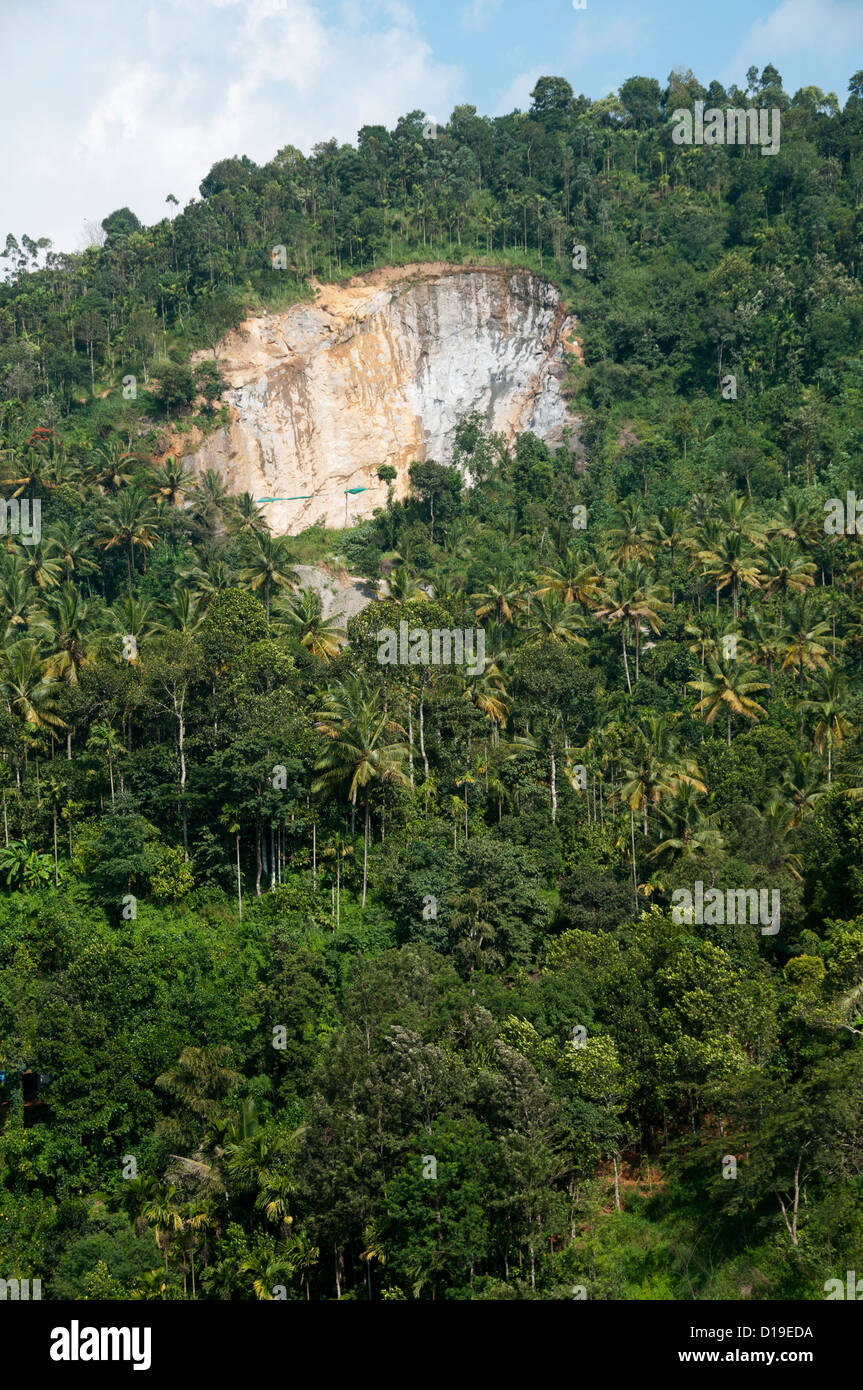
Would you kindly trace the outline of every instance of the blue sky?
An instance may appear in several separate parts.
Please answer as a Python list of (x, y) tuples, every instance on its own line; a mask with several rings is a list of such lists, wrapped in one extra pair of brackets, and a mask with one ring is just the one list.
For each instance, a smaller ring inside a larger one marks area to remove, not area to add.
[(469, 102), (490, 115), (526, 106), (538, 75), (564, 75), (578, 92), (602, 97), (631, 75), (654, 76), (663, 83), (672, 67), (692, 67), (699, 79), (743, 83), (748, 65), (777, 65), (789, 92), (812, 83), (845, 99), (848, 77), (863, 64), (863, 0), (735, 0), (698, 4), (677, 0), (587, 0), (586, 10), (573, 10), (572, 0), (434, 0), (131, 0), (2, 0), (4, 79), (0, 87), (0, 240), (9, 232), (51, 236), (57, 249), (80, 249), (87, 241), (84, 226), (127, 204), (147, 223), (162, 217), (169, 191), (185, 204), (215, 159), (239, 152), (263, 162), (287, 142), (308, 152), (315, 142), (332, 136), (351, 141), (362, 123), (393, 123), (400, 113), (418, 108), (443, 121), (456, 103)]

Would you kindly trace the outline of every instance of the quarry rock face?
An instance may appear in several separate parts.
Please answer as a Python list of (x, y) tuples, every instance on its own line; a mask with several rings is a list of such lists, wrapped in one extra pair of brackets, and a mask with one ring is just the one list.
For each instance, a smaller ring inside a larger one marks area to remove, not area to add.
[(267, 504), (265, 515), (275, 533), (295, 533), (316, 522), (336, 527), (352, 524), (386, 501), (386, 488), (375, 475), (383, 463), (396, 468), (395, 496), (407, 494), (409, 464), (418, 459), (450, 463), (454, 429), (460, 416), (476, 409), (509, 441), (516, 431), (531, 430), (551, 444), (560, 442), (565, 426), (577, 427), (577, 417), (568, 414), (562, 392), (567, 353), (581, 354), (557, 287), (532, 273), (436, 264), (379, 270), (339, 286), (315, 286), (315, 301), (247, 320), (220, 345), (219, 362), (231, 423), (208, 438), (184, 463), (200, 473), (213, 467), (233, 491), (280, 500)]

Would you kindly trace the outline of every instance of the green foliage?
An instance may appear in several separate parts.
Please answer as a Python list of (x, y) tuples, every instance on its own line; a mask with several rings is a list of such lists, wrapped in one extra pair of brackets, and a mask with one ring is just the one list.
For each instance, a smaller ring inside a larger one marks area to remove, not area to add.
[[(863, 647), (859, 608), (863, 569), (855, 536), (825, 531), (825, 512), (859, 483), (863, 354), (859, 240), (863, 74), (854, 74), (847, 103), (808, 86), (790, 98), (770, 64), (748, 74), (749, 95), (677, 70), (664, 85), (640, 75), (593, 103), (557, 76), (538, 79), (529, 111), (488, 119), (461, 105), (429, 142), (420, 111), (304, 154), (287, 145), (264, 167), (242, 156), (216, 162), (186, 210), (148, 229), (125, 207), (104, 218), (105, 244), (74, 257), (9, 237), (0, 296), (0, 478), (6, 496), (43, 502), (40, 543), (0, 550), (0, 1269), (43, 1280), (52, 1298), (217, 1299), (503, 1299), (657, 1299), (822, 1298), (825, 1279), (863, 1264), (860, 1038), (863, 1033)], [(413, 460), (406, 497), (395, 501), (396, 470), (380, 464), (387, 504), (350, 531), (272, 536), (260, 501), (166, 454), (165, 436), (219, 425), (219, 339), (247, 313), (312, 297), (311, 283), (422, 258), (545, 275), (577, 318), (583, 354), (570, 353), (571, 422), (556, 447), (523, 430), (505, 438), (477, 411), (458, 421), (448, 461)], [(781, 151), (767, 160), (746, 146), (682, 149), (670, 139), (670, 113), (697, 100), (747, 107), (751, 99), (783, 111)], [(378, 661), (378, 632), (482, 628), (485, 667)], [(676, 920), (675, 891), (781, 892), (780, 932), (752, 920)], [(379, 594), (340, 631), (297, 578), (297, 562), (362, 573)], [(587, 246), (587, 267), (572, 267), (571, 245)]]

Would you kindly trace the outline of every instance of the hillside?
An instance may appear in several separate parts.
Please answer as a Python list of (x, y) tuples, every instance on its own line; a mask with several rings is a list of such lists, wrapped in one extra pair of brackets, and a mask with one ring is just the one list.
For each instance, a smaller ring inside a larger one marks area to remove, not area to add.
[[(863, 486), (863, 72), (852, 76), (845, 106), (811, 86), (789, 95), (771, 65), (742, 92), (673, 72), (666, 86), (637, 76), (603, 102), (575, 95), (564, 78), (540, 78), (529, 111), (489, 119), (462, 105), (428, 140), (420, 111), (304, 156), (288, 144), (264, 167), (238, 156), (214, 165), (190, 206), (150, 228), (122, 208), (104, 218), (104, 243), (77, 256), (8, 241), (0, 301), (0, 454), (5, 532), (0, 551), (0, 1270), (43, 1282), (46, 1298), (165, 1300), (815, 1300), (863, 1263), (863, 878), (856, 863), (863, 838)], [(781, 111), (780, 147), (676, 144), (673, 110), (698, 101)]]

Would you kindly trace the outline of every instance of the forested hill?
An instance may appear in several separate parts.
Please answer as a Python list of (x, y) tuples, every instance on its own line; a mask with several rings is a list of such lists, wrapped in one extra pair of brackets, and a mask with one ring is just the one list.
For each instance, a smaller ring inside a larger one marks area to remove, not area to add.
[[(846, 105), (812, 87), (788, 97), (771, 66), (738, 92), (673, 73), (668, 86), (637, 76), (603, 102), (575, 96), (563, 78), (540, 79), (529, 112), (489, 120), (462, 106), (436, 129), (419, 112), (304, 156), (288, 145), (264, 168), (238, 157), (213, 166), (195, 203), (147, 229), (125, 208), (104, 218), (104, 244), (72, 256), (8, 239), (0, 298), (0, 460), (4, 531), (0, 561), (0, 1271), (43, 1281), (43, 1297), (266, 1299), (815, 1299), (863, 1263), (863, 876), (863, 664), (861, 503), (863, 72), (851, 78)], [(273, 536), (261, 501), (184, 469), (181, 448), (225, 419), (218, 356), (193, 359), (250, 311), (312, 296), (310, 281), (428, 259), (529, 268), (555, 281), (580, 324), (585, 363), (572, 362), (569, 389), (582, 428), (554, 451), (527, 433), (508, 446), (475, 415), (460, 421), (453, 459), (416, 462), (409, 495), (353, 529)], [(781, 111), (780, 147), (675, 144), (672, 114), (695, 103)], [(342, 630), (297, 575), (300, 565), (377, 584), (379, 597)], [(457, 631), (484, 640), (485, 662), (436, 663), (422, 635)], [(416, 660), (382, 664), (380, 633), (405, 624)]]

